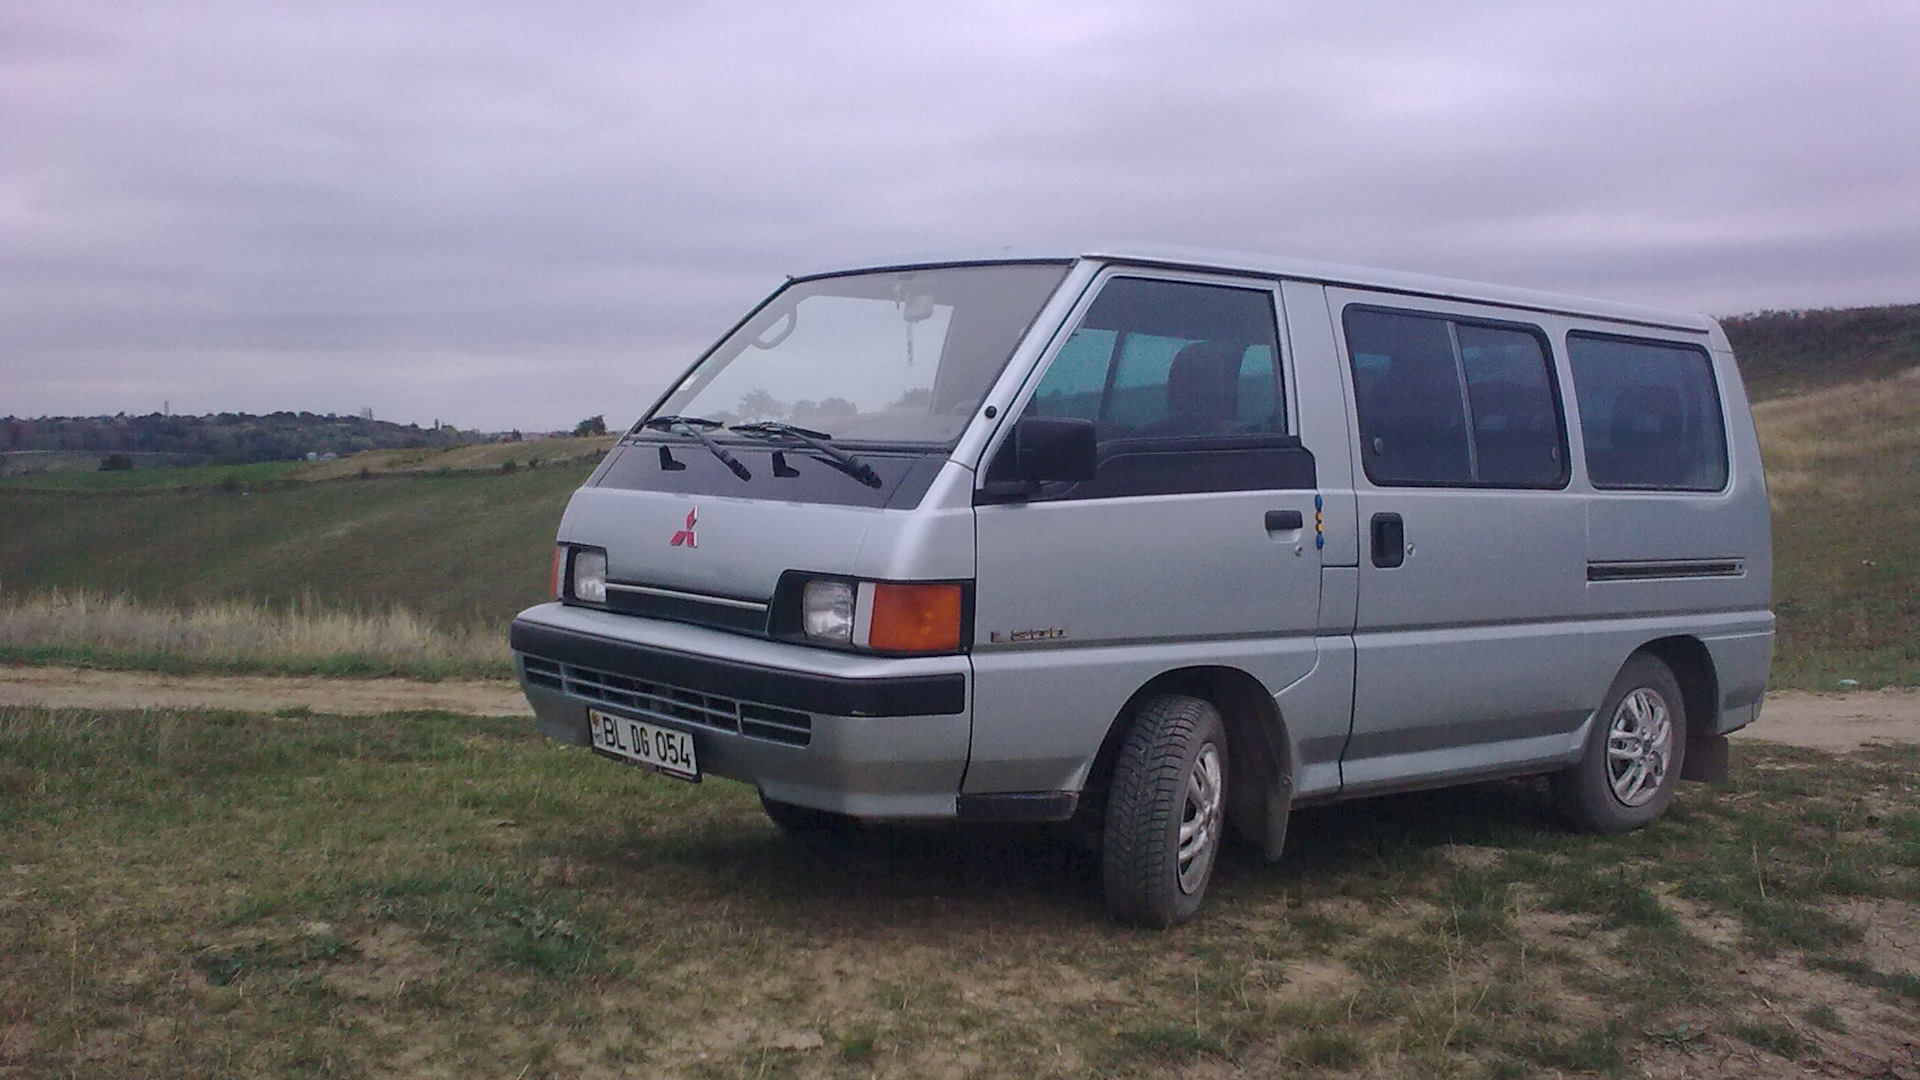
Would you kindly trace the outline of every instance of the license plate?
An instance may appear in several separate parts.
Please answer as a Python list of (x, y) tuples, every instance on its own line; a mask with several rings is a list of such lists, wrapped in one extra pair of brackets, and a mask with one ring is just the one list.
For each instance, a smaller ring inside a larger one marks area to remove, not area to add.
[(673, 776), (697, 782), (700, 778), (693, 740), (691, 734), (589, 709), (589, 720), (592, 746), (598, 750)]

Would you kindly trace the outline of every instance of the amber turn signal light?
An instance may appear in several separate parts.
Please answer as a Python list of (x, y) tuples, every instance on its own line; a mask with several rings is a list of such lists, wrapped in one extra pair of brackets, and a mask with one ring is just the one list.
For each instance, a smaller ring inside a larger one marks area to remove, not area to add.
[(957, 583), (920, 584), (875, 583), (868, 646), (877, 651), (923, 653), (957, 651), (961, 645), (962, 617), (962, 586)]

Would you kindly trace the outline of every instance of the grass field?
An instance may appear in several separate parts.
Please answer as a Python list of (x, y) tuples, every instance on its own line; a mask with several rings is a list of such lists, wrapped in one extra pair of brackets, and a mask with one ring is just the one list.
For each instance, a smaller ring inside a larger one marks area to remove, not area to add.
[(1775, 684), (1830, 690), (1847, 678), (1865, 686), (1920, 684), (1920, 367), (1893, 379), (1845, 385), (1760, 403), (1755, 408), (1774, 506), (1775, 606), (1779, 620)]
[[(402, 451), (297, 465), (96, 473), (72, 472), (0, 480), (0, 606), (39, 594), (126, 596), (164, 620), (211, 602), (235, 600), (286, 610), (310, 597), (344, 613), (401, 611), (453, 636), (503, 631), (514, 612), (545, 597), (552, 539), (566, 501), (610, 439)], [(1837, 370), (1823, 370), (1813, 390), (1792, 381), (1754, 408), (1774, 499), (1775, 594), (1779, 625), (1773, 685), (1831, 690), (1841, 686), (1920, 685), (1920, 374), (1836, 384)], [(196, 663), (190, 654), (158, 659), (99, 645), (48, 642), (37, 654), (0, 643), (0, 660), (182, 667)], [(1906, 347), (1896, 338), (1854, 341), (1862, 371), (1889, 365), (1885, 349)], [(304, 661), (251, 665), (253, 670), (311, 670)], [(381, 670), (355, 659), (350, 668)]]
[(174, 468), (146, 468), (105, 472), (89, 469), (69, 469), (17, 474), (4, 479), (7, 487), (21, 490), (62, 491), (75, 493), (167, 490), (186, 491), (198, 488), (222, 488), (235, 491), (268, 485), (300, 477), (309, 466), (301, 462), (256, 462), (241, 465)]
[(0, 486), (0, 583), (9, 594), (55, 591), (127, 595), (145, 604), (176, 607), (214, 600), (243, 599), (285, 607), (313, 595), (343, 609), (378, 610), (399, 606), (451, 627), (482, 621), (501, 627), (514, 611), (545, 598), (554, 533), (567, 497), (585, 479), (590, 466), (574, 465), (512, 471), (455, 471), (285, 482), (260, 487), (222, 486), (84, 492)]
[(738, 784), (683, 785), (538, 739), (522, 723), (412, 714), (354, 720), (320, 715), (0, 711), (0, 1076), (1161, 1076), (1277, 1075), (1399, 1077), (1798, 1075), (1801, 1068), (1911, 1067), (1920, 990), (1920, 750), (1884, 748), (1845, 758), (1741, 744), (1729, 789), (1688, 786), (1662, 823), (1620, 838), (1565, 833), (1538, 787), (1504, 783), (1299, 812), (1283, 863), (1230, 856), (1198, 921), (1167, 934), (1128, 930), (1105, 918), (1094, 857), (1051, 833), (870, 832), (811, 844), (779, 835)]
[(250, 672), (293, 675), (400, 676), (417, 679), (511, 677), (511, 652), (497, 625), (476, 621), (456, 628), (432, 623), (401, 607), (369, 612), (340, 609), (309, 597), (277, 607), (241, 600), (209, 600), (178, 609), (141, 606), (123, 596), (43, 593), (0, 599), (0, 662), (184, 672)]

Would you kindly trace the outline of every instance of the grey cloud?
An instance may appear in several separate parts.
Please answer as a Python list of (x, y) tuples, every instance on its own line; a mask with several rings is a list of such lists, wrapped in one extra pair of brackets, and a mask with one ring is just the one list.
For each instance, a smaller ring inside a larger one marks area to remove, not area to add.
[(498, 428), (563, 426), (588, 413), (630, 414), (783, 273), (870, 255), (958, 247), (1132, 239), (1264, 250), (1471, 277), (1726, 314), (1755, 309), (1920, 299), (1920, 65), (1920, 10), (1889, 0), (1822, 7), (1789, 4), (1101, 5), (545, 5), (501, 4), (18, 5), (0, 14), (0, 125), (13, 145), (0, 162), (0, 413), (312, 408)]

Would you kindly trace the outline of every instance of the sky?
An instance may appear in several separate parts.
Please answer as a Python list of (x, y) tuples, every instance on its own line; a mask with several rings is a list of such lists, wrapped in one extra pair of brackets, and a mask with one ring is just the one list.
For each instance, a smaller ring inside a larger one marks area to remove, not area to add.
[(0, 415), (307, 410), (494, 431), (563, 429), (592, 414), (630, 424), (686, 365), (788, 274), (902, 253), (1128, 242), (1220, 247), (1433, 273), (1712, 314), (1920, 301), (1920, 3), (1908, 0), (1549, 3), (1017, 2), (565, 3), (362, 0), (16, 0), (0, 7)]

